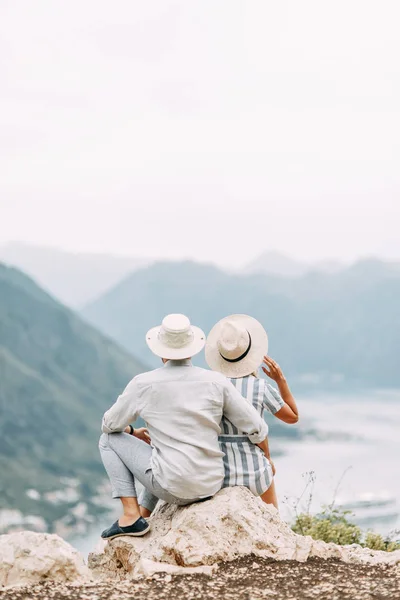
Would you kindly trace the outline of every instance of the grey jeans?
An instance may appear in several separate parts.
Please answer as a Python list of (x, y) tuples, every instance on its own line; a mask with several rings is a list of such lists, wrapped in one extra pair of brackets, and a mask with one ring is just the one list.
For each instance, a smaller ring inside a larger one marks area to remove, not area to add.
[(135, 480), (139, 481), (144, 488), (139, 498), (139, 504), (152, 512), (160, 498), (169, 504), (186, 505), (199, 501), (198, 498), (190, 500), (177, 498), (160, 486), (153, 474), (150, 461), (152, 453), (151, 446), (127, 433), (115, 433), (107, 434), (103, 433), (100, 438), (99, 447), (102, 460), (112, 486), (112, 498), (129, 497), (137, 497)]

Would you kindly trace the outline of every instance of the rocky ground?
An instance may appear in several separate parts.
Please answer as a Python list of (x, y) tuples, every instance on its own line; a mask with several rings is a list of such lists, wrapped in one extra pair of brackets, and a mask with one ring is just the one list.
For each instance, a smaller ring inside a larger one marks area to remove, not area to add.
[(32, 587), (0, 591), (0, 600), (26, 600), (30, 599), (51, 600), (156, 600), (171, 599), (178, 600), (227, 599), (259, 600), (267, 598), (273, 600), (306, 600), (310, 599), (327, 600), (400, 600), (400, 571), (396, 567), (347, 564), (335, 559), (325, 560), (314, 558), (302, 563), (295, 561), (277, 561), (250, 556), (231, 562), (222, 564), (212, 577), (201, 575), (172, 575), (159, 574), (150, 579), (117, 583), (92, 583), (78, 586), (74, 585), (49, 583)]

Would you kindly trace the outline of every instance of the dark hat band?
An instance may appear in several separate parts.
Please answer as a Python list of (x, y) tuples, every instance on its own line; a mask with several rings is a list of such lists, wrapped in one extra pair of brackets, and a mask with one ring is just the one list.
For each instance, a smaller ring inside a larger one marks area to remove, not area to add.
[(226, 361), (230, 363), (235, 363), (240, 361), (245, 358), (248, 354), (250, 350), (252, 345), (252, 341), (250, 333), (247, 330), (247, 332), (249, 336), (249, 343), (248, 347), (244, 353), (240, 356), (237, 358), (233, 359), (229, 359), (225, 357), (220, 353), (219, 353), (222, 358)]

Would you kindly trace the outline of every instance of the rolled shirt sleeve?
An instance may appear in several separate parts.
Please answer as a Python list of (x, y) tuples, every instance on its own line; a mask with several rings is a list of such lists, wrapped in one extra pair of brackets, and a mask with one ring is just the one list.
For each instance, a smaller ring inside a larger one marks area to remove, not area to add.
[(275, 388), (266, 382), (264, 382), (264, 387), (263, 404), (265, 409), (274, 415), (277, 412), (285, 405), (285, 403), (281, 396), (280, 392)]
[(123, 431), (128, 425), (136, 420), (140, 414), (138, 391), (135, 379), (132, 379), (122, 394), (118, 398), (114, 405), (103, 415), (102, 428), (103, 433), (111, 433)]
[(224, 387), (224, 406), (223, 413), (239, 430), (244, 432), (249, 438), (252, 443), (257, 444), (261, 443), (267, 438), (268, 432), (268, 426), (264, 420), (253, 406), (245, 400), (233, 384), (227, 381)]

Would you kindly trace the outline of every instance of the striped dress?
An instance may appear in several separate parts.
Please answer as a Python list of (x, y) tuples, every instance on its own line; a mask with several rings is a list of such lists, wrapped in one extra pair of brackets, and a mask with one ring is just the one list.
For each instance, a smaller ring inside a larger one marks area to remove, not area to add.
[[(271, 485), (273, 478), (271, 465), (259, 447), (251, 443), (244, 432), (239, 431), (229, 420), (223, 417), (221, 424), (221, 434), (219, 438), (220, 447), (224, 455), (224, 463), (225, 475), (222, 487), (239, 486), (245, 486), (258, 496), (264, 493)], [(231, 379), (233, 384), (247, 401), (251, 403), (263, 417), (264, 410), (274, 414), (283, 407), (284, 402), (279, 392), (264, 380), (251, 375), (243, 378)]]

